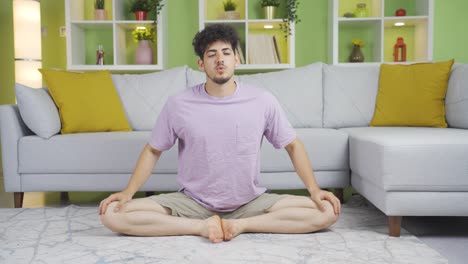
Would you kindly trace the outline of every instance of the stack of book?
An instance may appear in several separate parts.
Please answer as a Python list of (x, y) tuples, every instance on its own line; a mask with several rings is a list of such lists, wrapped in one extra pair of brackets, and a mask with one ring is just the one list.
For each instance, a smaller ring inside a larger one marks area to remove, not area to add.
[(249, 64), (280, 64), (282, 63), (276, 39), (276, 37), (271, 35), (265, 34), (249, 34), (248, 49)]

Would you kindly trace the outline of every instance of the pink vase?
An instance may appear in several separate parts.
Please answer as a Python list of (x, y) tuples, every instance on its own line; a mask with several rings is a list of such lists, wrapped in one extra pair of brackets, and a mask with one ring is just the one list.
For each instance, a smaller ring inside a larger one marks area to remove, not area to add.
[(136, 50), (136, 64), (153, 64), (153, 53), (150, 42), (149, 40), (141, 40), (138, 42), (138, 46)]
[(94, 19), (97, 20), (107, 20), (107, 14), (106, 10), (102, 9), (95, 9), (94, 12)]

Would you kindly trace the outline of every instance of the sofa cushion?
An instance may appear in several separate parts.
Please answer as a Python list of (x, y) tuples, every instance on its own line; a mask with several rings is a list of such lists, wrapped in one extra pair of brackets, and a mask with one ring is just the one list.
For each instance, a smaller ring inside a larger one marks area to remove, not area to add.
[[(54, 136), (47, 140), (41, 138), (36, 136), (28, 136), (20, 138), (19, 147), (19, 173), (132, 173), (138, 158), (144, 146), (148, 141), (150, 135), (150, 131), (134, 131), (132, 132), (109, 132), (83, 133), (60, 135)], [(177, 146), (174, 146), (171, 150), (164, 152), (153, 172), (158, 173), (175, 173), (177, 170)]]
[(240, 82), (248, 83), (262, 87), (267, 89), (277, 98), (285, 112), (291, 125), (296, 128), (317, 127), (322, 127), (322, 63), (315, 63), (303, 67), (275, 72), (246, 75), (239, 75)]
[(377, 95), (380, 65), (368, 65), (354, 64), (352, 65), (324, 65), (323, 71), (324, 79), (324, 114), (323, 112), (324, 127), (332, 128), (353, 127), (368, 126), (372, 118), (375, 107), (375, 99)]
[(17, 102), (21, 117), (30, 130), (39, 136), (46, 139), (60, 132), (61, 124), (58, 110), (50, 95), (47, 90), (48, 89), (42, 88), (38, 89), (32, 88), (16, 83), (15, 86), (15, 90)]
[[(144, 146), (149, 141), (150, 131), (134, 131), (132, 132), (83, 133), (76, 134), (57, 135), (45, 140), (37, 136), (30, 136), (22, 137), (19, 143), (19, 173), (131, 173)], [(349, 171), (348, 158), (348, 142), (346, 133), (332, 129), (296, 129), (298, 136), (304, 143), (315, 170), (334, 171)], [(264, 139), (262, 147), (262, 172), (283, 172), (294, 171), (293, 166), (285, 149), (277, 150)], [(158, 173), (177, 173), (178, 148), (177, 143), (169, 150), (164, 152), (153, 172)]]
[(61, 123), (61, 134), (87, 132), (110, 131), (129, 131), (131, 130), (122, 107), (121, 103), (111, 79), (110, 71), (101, 71), (82, 73), (57, 70), (39, 69), (48, 85), (49, 91), (53, 99), (59, 110)]
[(460, 129), (450, 129), (415, 127), (363, 127), (359, 128), (345, 128), (340, 130), (349, 133), (350, 166), (353, 173), (386, 191), (468, 191), (468, 131)]
[[(296, 130), (297, 136), (303, 143), (308, 154), (313, 167), (315, 171), (349, 171), (348, 154), (348, 135), (342, 131), (333, 129), (313, 128), (300, 128)], [(262, 172), (279, 172), (294, 171), (294, 168), (287, 152), (283, 149), (278, 150), (264, 140), (262, 147), (262, 157), (261, 155)]]
[(411, 65), (391, 65), (385, 64), (381, 65), (379, 84), (379, 88), (376, 105), (373, 118), (370, 124), (372, 126), (396, 126), (439, 127), (448, 127), (445, 118), (445, 97), (451, 68), (454, 61), (452, 60), (446, 62), (426, 63), (419, 63)]
[(192, 70), (191, 68), (187, 68), (186, 75), (187, 83), (187, 87), (192, 87), (198, 84), (206, 82), (206, 74), (203, 72), (196, 70)]
[(120, 97), (126, 114), (133, 130), (144, 131), (148, 131), (152, 129), (155, 123), (156, 119), (168, 97), (178, 93), (186, 88), (186, 66), (185, 66), (147, 74), (113, 74), (112, 79)]
[(446, 116), (447, 122), (450, 127), (463, 128), (468, 128), (468, 115), (465, 113), (468, 113), (468, 64), (454, 64), (448, 83), (447, 93), (445, 100)]

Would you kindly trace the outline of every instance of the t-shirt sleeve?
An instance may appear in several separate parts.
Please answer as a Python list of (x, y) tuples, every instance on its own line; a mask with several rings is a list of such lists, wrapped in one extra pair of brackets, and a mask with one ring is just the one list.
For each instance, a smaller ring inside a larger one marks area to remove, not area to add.
[(266, 128), (264, 134), (268, 141), (277, 149), (283, 148), (293, 141), (297, 137), (296, 132), (289, 122), (284, 111), (279, 103), (275, 97), (271, 95), (271, 98), (267, 112), (267, 121)]
[(149, 143), (153, 148), (160, 151), (164, 151), (169, 149), (175, 144), (177, 137), (173, 126), (171, 120), (170, 101), (168, 100), (165, 104), (160, 114), (159, 115), (151, 133)]

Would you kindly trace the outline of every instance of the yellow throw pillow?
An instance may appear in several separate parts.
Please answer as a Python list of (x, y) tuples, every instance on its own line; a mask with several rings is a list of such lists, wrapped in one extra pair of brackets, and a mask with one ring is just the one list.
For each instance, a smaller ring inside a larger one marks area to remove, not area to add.
[(379, 87), (374, 115), (372, 120), (369, 126), (409, 126), (432, 127), (447, 127), (445, 116), (445, 98), (449, 76), (454, 59), (446, 62), (428, 63), (421, 63), (409, 65), (396, 65), (382, 64), (380, 71)]
[(39, 69), (48, 85), (49, 91), (53, 99), (59, 110), (62, 128), (61, 129), (62, 134), (85, 132), (126, 131), (131, 131), (131, 128), (126, 118), (120, 99), (114, 86), (109, 71), (103, 71), (80, 73), (55, 70)]

